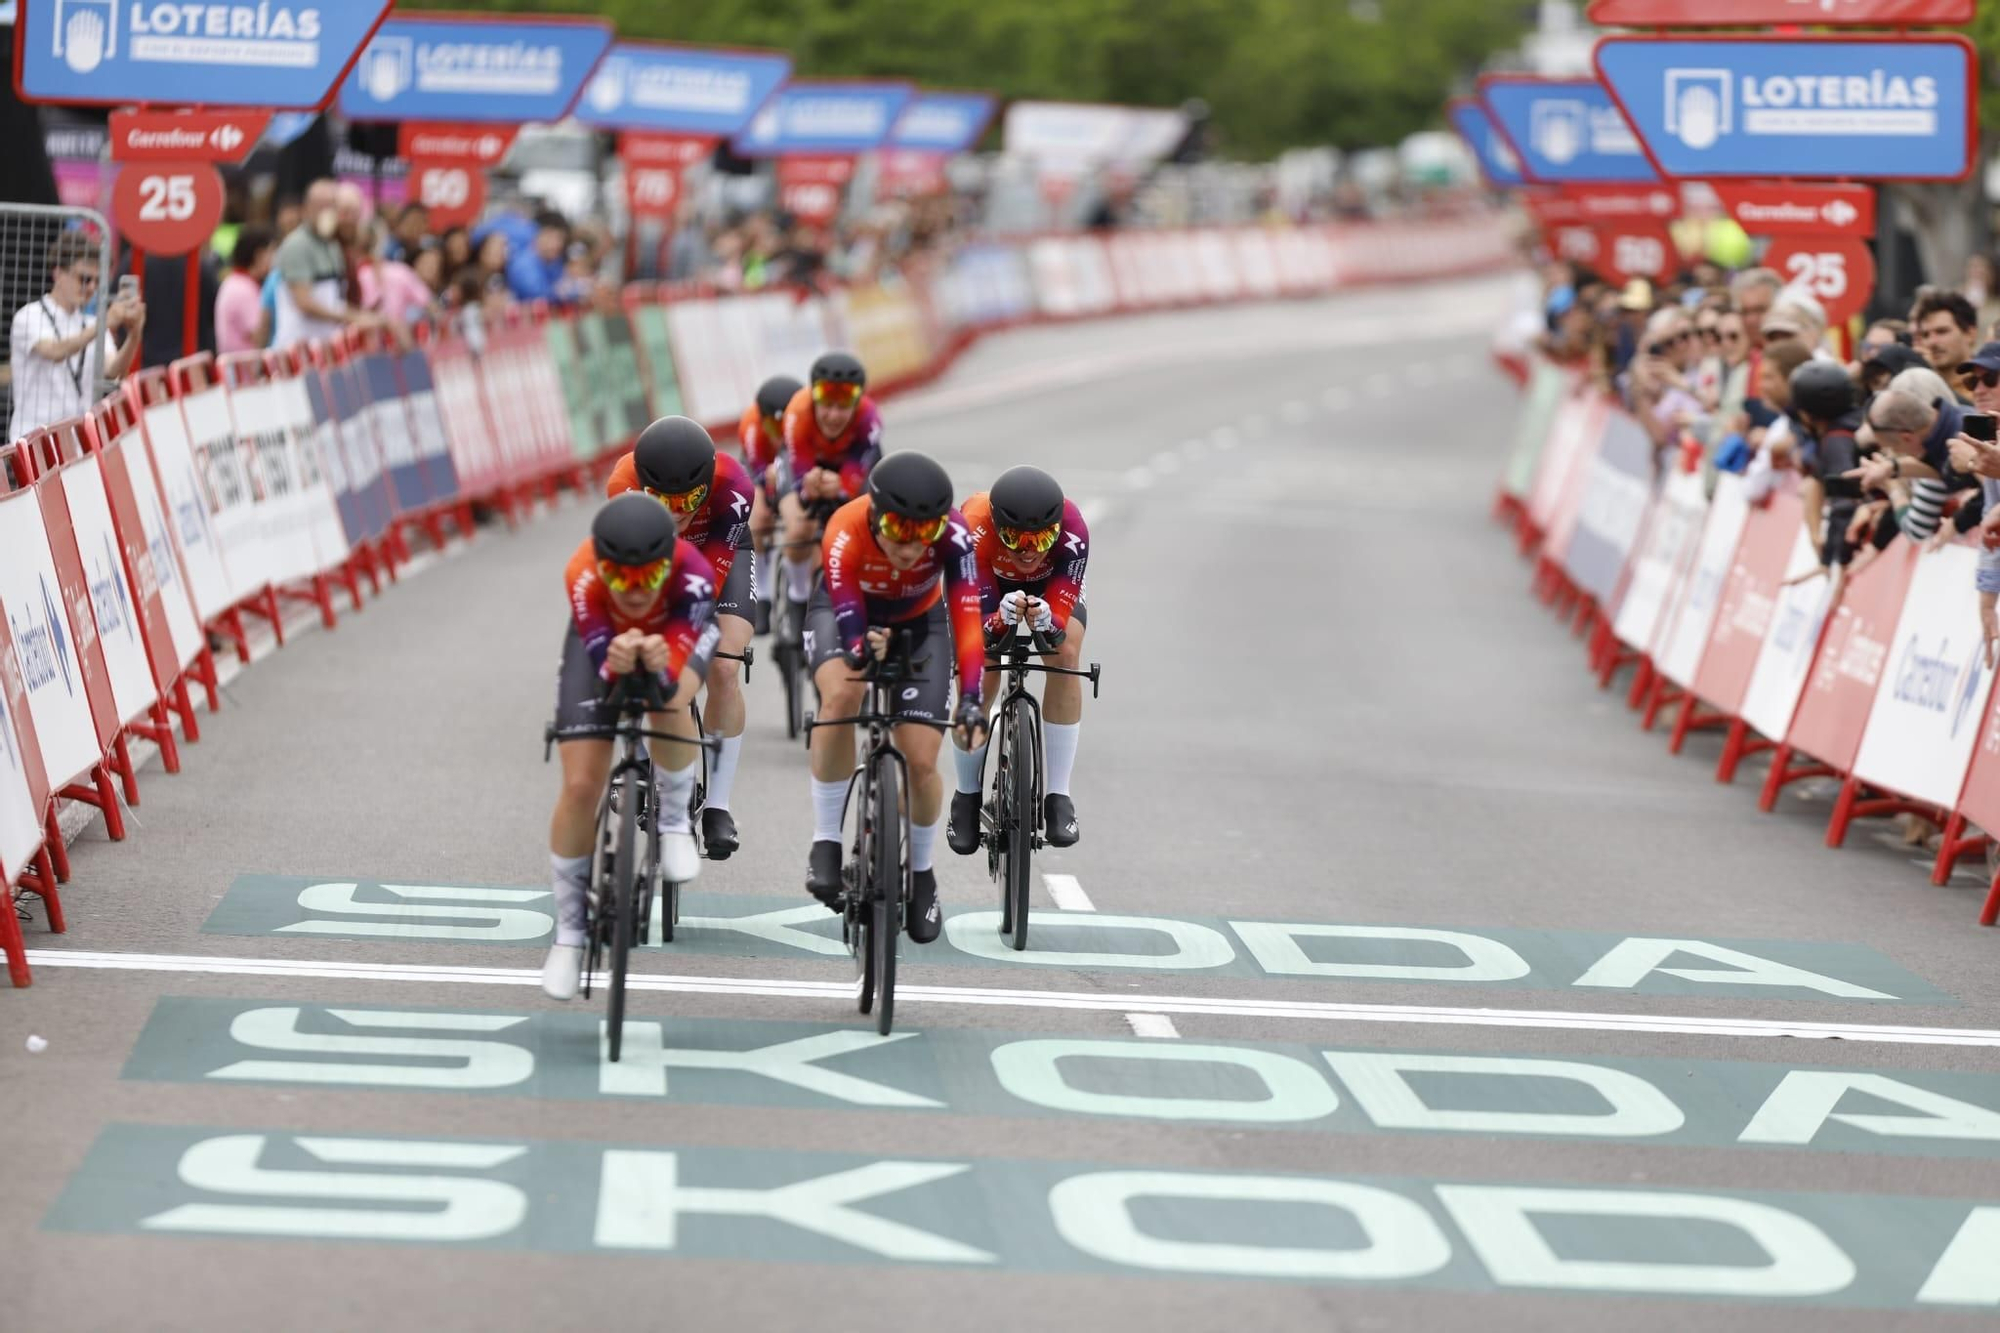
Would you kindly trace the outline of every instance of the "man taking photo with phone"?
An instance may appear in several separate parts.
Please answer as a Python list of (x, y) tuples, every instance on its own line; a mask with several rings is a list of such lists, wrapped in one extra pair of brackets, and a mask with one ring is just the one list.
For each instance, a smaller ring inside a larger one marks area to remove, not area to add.
[[(70, 230), (57, 239), (49, 251), (51, 289), (14, 313), (10, 328), (12, 399), (8, 439), (15, 440), (42, 427), (86, 413), (96, 396), (99, 379), (122, 378), (139, 350), (146, 309), (135, 290), (108, 301), (101, 298), (100, 246), (91, 236)], [(119, 335), (108, 359), (103, 357), (104, 331)], [(95, 299), (99, 314), (90, 313)]]

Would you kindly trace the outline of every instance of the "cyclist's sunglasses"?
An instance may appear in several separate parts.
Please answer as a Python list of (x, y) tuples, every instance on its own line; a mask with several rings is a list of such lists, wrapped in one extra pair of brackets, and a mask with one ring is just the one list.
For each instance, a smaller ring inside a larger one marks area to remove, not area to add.
[(1001, 545), (1011, 551), (1029, 551), (1037, 553), (1044, 553), (1051, 549), (1059, 537), (1062, 524), (1058, 522), (1042, 529), (1027, 530), (996, 526), (996, 536)]
[(888, 512), (879, 512), (876, 518), (877, 531), (884, 540), (896, 543), (910, 543), (933, 544), (942, 536), (947, 526), (948, 515), (929, 520), (919, 520)]
[(613, 592), (624, 593), (639, 591), (655, 592), (665, 584), (671, 572), (672, 560), (668, 558), (640, 566), (627, 566), (603, 560), (598, 560), (598, 570), (607, 587)]
[(709, 494), (709, 484), (705, 483), (687, 491), (670, 494), (650, 488), (645, 488), (647, 494), (658, 500), (676, 515), (684, 517), (697, 511)]
[(863, 385), (832, 381), (822, 381), (812, 385), (812, 396), (815, 403), (842, 408), (853, 406), (862, 397)]

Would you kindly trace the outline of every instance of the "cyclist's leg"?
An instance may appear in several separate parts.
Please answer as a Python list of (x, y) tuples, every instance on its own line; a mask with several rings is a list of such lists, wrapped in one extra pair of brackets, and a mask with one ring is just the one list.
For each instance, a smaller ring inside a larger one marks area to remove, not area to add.
[(819, 554), (816, 538), (816, 525), (795, 492), (788, 490), (781, 495), (779, 509), (786, 546), (782, 558), (785, 580), (785, 596), (795, 604), (803, 604), (809, 601)]
[[(988, 744), (985, 740), (974, 750), (962, 750), (955, 736), (950, 744), (955, 771), (955, 784), (948, 817), (947, 840), (953, 852), (962, 855), (971, 855), (979, 850), (980, 823), (979, 817)], [(982, 678), (982, 697), (989, 709), (996, 703), (1001, 676), (997, 671), (987, 669)]]
[[(569, 999), (575, 994), (586, 936), (586, 898), (597, 812), (611, 765), (612, 745), (607, 739), (562, 739), (558, 747), (563, 781), (551, 819), (550, 854), (557, 922), (554, 942), (544, 966), (543, 988), (552, 998)], [(557, 735), (604, 726), (613, 721), (599, 703), (600, 682), (573, 628), (566, 635), (559, 674), (556, 719)]]
[[(689, 807), (701, 760), (698, 744), (653, 740), (648, 743), (654, 762), (656, 788), (658, 792), (662, 866), (667, 878), (678, 883), (690, 882), (700, 872), (689, 823)], [(691, 711), (682, 702), (691, 703), (702, 686), (721, 633), (713, 622), (705, 628), (684, 665), (674, 697), (678, 706), (670, 707), (665, 713), (649, 715), (648, 728), (693, 742), (700, 739)]]
[[(776, 537), (778, 518), (775, 501), (769, 490), (768, 469), (765, 477), (759, 479), (753, 490), (752, 512), (749, 526), (753, 550), (752, 560), (756, 598), (766, 609), (771, 605), (774, 594), (778, 555)], [(767, 621), (753, 613), (753, 618), (762, 628), (768, 628)]]
[[(746, 710), (739, 663), (724, 658), (720, 668), (708, 673), (704, 722), (710, 731), (723, 739), (710, 767), (703, 817), (703, 836), (712, 857), (724, 859), (738, 847), (738, 837), (730, 803), (745, 728)], [(715, 623), (720, 633), (718, 652), (741, 655), (753, 636), (754, 576), (749, 551), (738, 551), (717, 602)]]
[[(1083, 680), (1072, 676), (1047, 676), (1042, 703), (1044, 762), (1044, 822), (1049, 844), (1059, 847), (1072, 846), (1079, 838), (1070, 785), (1079, 740), (1083, 695)], [(1044, 660), (1075, 671), (1082, 662), (1087, 616), (1081, 601), (1072, 612), (1064, 642), (1053, 656)]]
[[(936, 900), (936, 881), (933, 861), (937, 834), (942, 823), (944, 785), (937, 768), (943, 736), (934, 727), (905, 724), (895, 728), (894, 740), (908, 766), (911, 833), (910, 857), (913, 894), (908, 930), (913, 941), (926, 944), (936, 938), (942, 923)], [(950, 685), (954, 669), (951, 637), (941, 603), (926, 614), (923, 633), (911, 646), (912, 673), (897, 693), (898, 716), (942, 721), (949, 717)]]
[[(840, 891), (841, 816), (854, 761), (854, 727), (846, 726), (815, 726), (810, 737), (811, 788), (814, 812), (814, 834), (809, 856), (808, 887), (822, 901), (830, 904)], [(842, 655), (832, 608), (822, 587), (815, 589), (806, 617), (804, 641), (808, 663), (820, 692), (822, 716), (851, 717), (862, 707), (866, 690)]]

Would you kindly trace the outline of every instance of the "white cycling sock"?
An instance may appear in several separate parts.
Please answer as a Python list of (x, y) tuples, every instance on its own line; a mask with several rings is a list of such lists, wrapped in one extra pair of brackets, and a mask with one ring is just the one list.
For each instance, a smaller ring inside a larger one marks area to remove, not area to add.
[(730, 810), (730, 798), (743, 742), (742, 735), (722, 738), (718, 754), (711, 770), (704, 804), (706, 808), (726, 811)]
[(692, 762), (684, 767), (671, 770), (655, 766), (656, 782), (659, 794), (658, 825), (660, 833), (689, 831), (688, 811), (698, 767)]
[(984, 744), (969, 752), (960, 749), (954, 739), (951, 746), (956, 772), (956, 792), (976, 794), (982, 790), (983, 763), (988, 747)]
[(941, 810), (938, 820), (928, 826), (912, 824), (910, 849), (911, 869), (915, 872), (931, 870), (934, 864), (934, 847), (938, 831), (944, 822), (944, 814)]
[(814, 811), (814, 841), (839, 841), (841, 837), (841, 822), (848, 786), (847, 780), (825, 782), (813, 777), (811, 782)]
[(1080, 724), (1056, 724), (1044, 722), (1045, 793), (1070, 795), (1070, 784), (1080, 733)]
[(570, 858), (552, 854), (550, 858), (552, 869), (557, 922), (554, 942), (559, 945), (582, 946), (586, 940), (587, 904), (586, 900), (591, 858), (587, 856)]
[(810, 599), (814, 569), (811, 561), (786, 558), (783, 562), (786, 576), (788, 597), (794, 602), (805, 603)]

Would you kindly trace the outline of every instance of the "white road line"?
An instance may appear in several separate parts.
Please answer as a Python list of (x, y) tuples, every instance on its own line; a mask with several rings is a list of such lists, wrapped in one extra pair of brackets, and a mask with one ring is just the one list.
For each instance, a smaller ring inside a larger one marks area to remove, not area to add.
[(1044, 873), (1042, 879), (1051, 899), (1060, 910), (1092, 913), (1095, 909), (1091, 901), (1082, 889), (1077, 878), (1071, 875)]
[(1125, 1014), (1126, 1022), (1136, 1036), (1147, 1038), (1176, 1039), (1181, 1036), (1171, 1018), (1164, 1014), (1135, 1012)]
[[(1519, 1010), (1100, 993), (943, 986), (898, 985), (898, 1002), (1013, 1008), (1156, 1013), (1342, 1022), (1593, 1031), (1626, 1034), (1705, 1035), (1738, 1038), (1836, 1039), (1896, 1045), (1932, 1045), (2000, 1048), (2000, 1030), (1551, 1010)], [(516, 969), (30, 949), (26, 956), (32, 966), (197, 974), (538, 987), (540, 969)], [(822, 999), (852, 1003), (853, 982), (635, 973), (627, 982), (631, 989), (663, 992)]]

